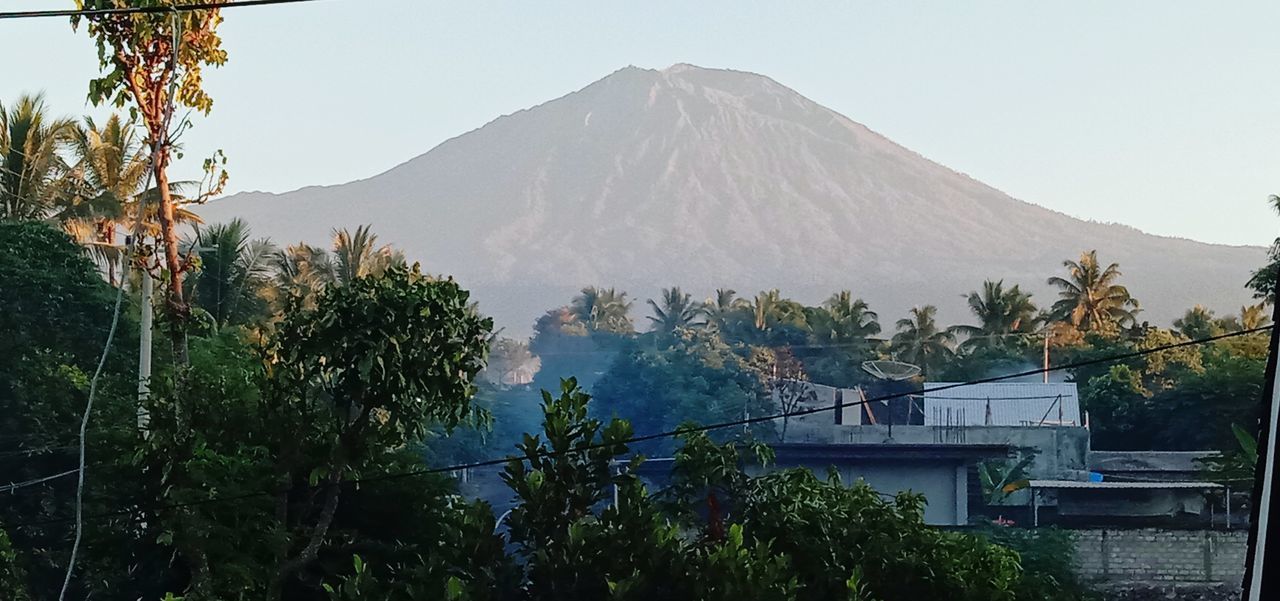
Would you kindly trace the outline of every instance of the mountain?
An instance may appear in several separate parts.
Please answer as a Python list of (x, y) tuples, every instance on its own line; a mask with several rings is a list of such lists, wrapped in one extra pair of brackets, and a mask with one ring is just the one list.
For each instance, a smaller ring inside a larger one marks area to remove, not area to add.
[(749, 73), (679, 65), (659, 71), (628, 67), (568, 95), (495, 120), (374, 177), (336, 186), (310, 187), (283, 194), (243, 193), (214, 201), (199, 211), (210, 223), (240, 217), (277, 242), (328, 243), (331, 227), (371, 223), (382, 242), (393, 243), (431, 272), (455, 274), (510, 333), (527, 333), (536, 317), (586, 285), (620, 286), (637, 299), (637, 323), (642, 323), (643, 299), (674, 283), (703, 295), (720, 286), (749, 294), (774, 286), (802, 301), (817, 302), (834, 290), (848, 288), (867, 299), (889, 323), (915, 304), (936, 303), (947, 321), (966, 319), (961, 296), (989, 277), (1025, 285), (1045, 307), (1054, 299), (1043, 280), (1061, 271), (1061, 262), (1095, 247), (1101, 260), (1120, 262), (1124, 282), (1145, 307), (1142, 318), (1164, 324), (1197, 302), (1228, 313), (1251, 299), (1242, 284), (1265, 257), (1262, 248), (1221, 246), (1146, 234), (1130, 227), (1084, 221), (1022, 201), (928, 159), (766, 77)]

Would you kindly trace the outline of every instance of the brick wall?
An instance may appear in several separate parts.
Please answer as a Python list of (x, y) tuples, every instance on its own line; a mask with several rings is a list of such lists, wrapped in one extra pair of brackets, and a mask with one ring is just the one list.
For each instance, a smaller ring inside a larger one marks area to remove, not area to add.
[(1095, 581), (1197, 582), (1220, 582), (1238, 585), (1243, 575), (1248, 531), (1172, 530), (1149, 528), (1145, 529), (1084, 529), (1074, 530), (1078, 571), (1084, 578)]

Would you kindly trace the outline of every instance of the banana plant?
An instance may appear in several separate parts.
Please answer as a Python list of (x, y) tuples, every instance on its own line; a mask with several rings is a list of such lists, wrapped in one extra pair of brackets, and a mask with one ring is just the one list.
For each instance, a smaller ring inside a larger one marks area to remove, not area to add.
[(990, 461), (982, 462), (978, 467), (978, 473), (985, 499), (989, 505), (999, 505), (1013, 493), (1029, 486), (1029, 480), (1027, 476), (1027, 470), (1034, 460), (1034, 455), (1025, 455), (1018, 461), (1011, 465), (1006, 461)]

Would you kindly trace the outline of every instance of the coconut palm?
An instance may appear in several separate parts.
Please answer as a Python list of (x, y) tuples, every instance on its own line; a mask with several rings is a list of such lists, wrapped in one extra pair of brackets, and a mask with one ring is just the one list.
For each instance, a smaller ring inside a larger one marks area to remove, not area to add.
[(958, 325), (951, 328), (953, 332), (968, 337), (963, 346), (970, 348), (1005, 346), (1016, 341), (1021, 334), (1026, 334), (1034, 331), (1039, 320), (1036, 307), (1029, 293), (1022, 292), (1017, 284), (1005, 290), (1002, 280), (994, 281), (986, 280), (980, 291), (973, 291), (967, 295), (967, 303), (971, 311), (979, 320), (979, 325)]
[(378, 274), (390, 266), (404, 264), (405, 260), (402, 253), (388, 245), (377, 247), (377, 236), (371, 232), (370, 225), (358, 226), (353, 234), (345, 228), (333, 230), (333, 261), (335, 281), (340, 284), (345, 284), (365, 276)]
[(587, 326), (590, 331), (623, 334), (634, 332), (634, 326), (629, 315), (632, 303), (626, 299), (627, 293), (613, 288), (606, 289), (586, 286), (571, 304), (571, 309), (579, 321)]
[(705, 300), (702, 304), (702, 311), (706, 317), (707, 325), (717, 330), (724, 330), (733, 314), (741, 310), (749, 304), (746, 300), (736, 297), (736, 291), (732, 289), (718, 288), (712, 297)]
[(121, 254), (115, 240), (121, 225), (136, 217), (137, 199), (147, 178), (148, 163), (145, 149), (132, 121), (124, 121), (114, 114), (100, 126), (87, 116), (82, 126), (74, 128), (69, 145), (75, 161), (59, 189), (58, 218), (69, 233), (88, 248), (106, 265), (109, 281), (115, 284), (115, 271)]
[(1173, 320), (1173, 328), (1188, 339), (1196, 340), (1219, 335), (1230, 329), (1230, 320), (1224, 320), (1216, 318), (1213, 311), (1197, 303), (1193, 308), (1187, 310), (1182, 317)]
[(803, 306), (796, 302), (783, 297), (778, 289), (773, 289), (760, 292), (749, 305), (754, 327), (757, 331), (763, 332), (783, 326), (789, 326), (804, 327), (805, 321)]
[(1083, 253), (1078, 261), (1065, 260), (1063, 264), (1068, 270), (1068, 277), (1051, 277), (1046, 281), (1059, 289), (1059, 299), (1050, 310), (1053, 320), (1069, 323), (1080, 331), (1113, 332), (1120, 328), (1134, 326), (1139, 305), (1124, 286), (1116, 283), (1121, 273), (1116, 262), (1103, 268), (1098, 262), (1095, 249)]
[(20, 96), (12, 106), (7, 108), (0, 104), (0, 219), (44, 219), (52, 209), (54, 185), (67, 169), (58, 151), (69, 138), (75, 124), (69, 119), (52, 117), (47, 112), (42, 94)]
[(1269, 324), (1271, 320), (1266, 311), (1266, 303), (1260, 303), (1255, 305), (1241, 307), (1238, 323), (1241, 330), (1250, 330), (1264, 327)]
[(266, 312), (266, 304), (262, 294), (264, 288), (270, 283), (273, 272), (272, 257), (278, 250), (266, 239), (251, 239), (250, 229), (244, 221), (236, 219), (226, 223), (197, 228), (195, 237), (186, 241), (187, 251), (196, 254), (200, 260), (193, 276), (186, 279), (188, 297), (198, 306), (206, 310), (218, 326), (234, 323), (243, 323)]
[(652, 299), (647, 300), (654, 314), (647, 318), (652, 322), (654, 331), (661, 333), (671, 333), (683, 328), (699, 326), (704, 324), (702, 310), (696, 303), (692, 302), (690, 294), (682, 292), (678, 286), (662, 290), (661, 304)]
[(877, 313), (869, 309), (869, 305), (862, 299), (852, 297), (851, 291), (845, 290), (834, 294), (825, 301), (821, 307), (810, 310), (807, 320), (815, 341), (820, 344), (845, 344), (861, 342), (881, 332)]
[(897, 333), (891, 339), (890, 348), (897, 359), (920, 366), (924, 374), (936, 373), (954, 353), (956, 339), (954, 333), (947, 329), (939, 327), (936, 321), (936, 307), (928, 305), (911, 309), (909, 317), (901, 319), (896, 322)]
[(265, 290), (265, 296), (276, 311), (286, 310), (286, 298), (298, 297), (306, 308), (312, 306), (318, 293), (326, 286), (336, 282), (336, 271), (332, 258), (326, 250), (302, 243), (278, 249), (269, 258), (272, 272), (271, 283)]

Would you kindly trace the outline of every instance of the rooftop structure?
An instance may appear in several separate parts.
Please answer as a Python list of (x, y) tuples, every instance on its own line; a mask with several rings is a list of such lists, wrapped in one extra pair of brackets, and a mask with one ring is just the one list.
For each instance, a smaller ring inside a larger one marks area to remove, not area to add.
[(928, 382), (924, 384), (925, 392), (918, 397), (923, 403), (924, 426), (1083, 426), (1076, 383), (1009, 383), (1001, 382), (960, 386), (949, 382)]

